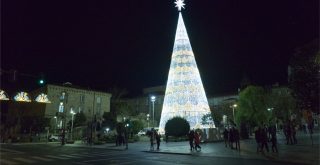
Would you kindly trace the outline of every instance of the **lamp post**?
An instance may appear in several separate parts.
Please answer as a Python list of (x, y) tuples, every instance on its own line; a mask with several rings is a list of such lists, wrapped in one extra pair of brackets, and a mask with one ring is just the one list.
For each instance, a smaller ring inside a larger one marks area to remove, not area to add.
[(61, 112), (61, 116), (62, 126), (61, 125), (62, 130), (62, 134), (61, 145), (65, 145), (65, 137), (66, 121), (66, 113), (65, 109), (67, 101), (68, 94), (64, 91), (61, 93), (60, 100), (60, 107), (58, 107), (62, 109), (59, 109), (59, 112)]
[(232, 106), (233, 112), (233, 120), (235, 124), (235, 118), (234, 111), (237, 106), (237, 104), (233, 104)]
[(72, 142), (73, 136), (73, 125), (74, 115), (75, 113), (71, 107), (71, 111), (70, 112), (72, 116), (72, 120), (71, 129), (71, 138), (70, 138)]
[(156, 99), (156, 97), (155, 96), (151, 96), (151, 100), (153, 107), (153, 117), (152, 124), (154, 128), (154, 103)]
[(55, 122), (54, 132), (56, 135), (57, 125), (57, 116), (54, 116)]
[(149, 127), (149, 119), (150, 115), (148, 113), (147, 115), (147, 119), (148, 129)]

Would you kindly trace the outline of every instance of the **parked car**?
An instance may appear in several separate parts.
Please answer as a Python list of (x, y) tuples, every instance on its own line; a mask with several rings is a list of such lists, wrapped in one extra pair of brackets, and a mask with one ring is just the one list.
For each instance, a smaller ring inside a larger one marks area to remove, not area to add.
[(57, 135), (50, 135), (48, 139), (50, 142), (59, 141), (60, 141), (60, 137)]
[(142, 130), (141, 129), (138, 133), (139, 136), (145, 136), (146, 135), (146, 131)]

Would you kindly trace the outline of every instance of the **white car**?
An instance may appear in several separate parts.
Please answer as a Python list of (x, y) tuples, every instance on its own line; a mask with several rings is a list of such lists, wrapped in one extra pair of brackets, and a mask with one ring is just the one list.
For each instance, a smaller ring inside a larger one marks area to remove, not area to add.
[(146, 132), (142, 130), (138, 132), (138, 135), (141, 136), (145, 136), (146, 134)]
[(61, 140), (60, 139), (59, 136), (55, 135), (50, 135), (48, 139), (50, 142), (57, 141)]

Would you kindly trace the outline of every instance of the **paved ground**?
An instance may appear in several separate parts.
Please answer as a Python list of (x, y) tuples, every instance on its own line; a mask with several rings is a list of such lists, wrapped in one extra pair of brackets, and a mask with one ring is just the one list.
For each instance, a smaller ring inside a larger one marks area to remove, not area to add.
[[(314, 141), (312, 145), (309, 135), (300, 132), (297, 134), (298, 144), (294, 145), (287, 145), (284, 136), (280, 133), (278, 136), (278, 153), (272, 153), (271, 144), (269, 144), (269, 148), (270, 152), (260, 153), (256, 153), (256, 141), (252, 138), (247, 140), (243, 140), (240, 142), (241, 150), (233, 150), (229, 148), (226, 148), (223, 142), (203, 143), (201, 151), (190, 151), (188, 144), (188, 142), (167, 142), (169, 143), (162, 142), (159, 150), (155, 150), (151, 151), (149, 143), (145, 142), (129, 143), (129, 150), (141, 151), (150, 153), (173, 154), (187, 155), (200, 156), (204, 156), (208, 157), (212, 156), (217, 157), (230, 157), (234, 158), (257, 159), (270, 160), (278, 162), (294, 163), (311, 164), (320, 164), (320, 148), (319, 146), (320, 142), (319, 133), (314, 134), (313, 137)], [(87, 146), (83, 144), (77, 143), (70, 146), (77, 147), (91, 147), (106, 148), (112, 150), (123, 150), (126, 148), (123, 146), (117, 147), (113, 144), (108, 144), (96, 146)]]
[(223, 142), (218, 142), (202, 144), (202, 150), (197, 152), (189, 150), (188, 142), (177, 142), (161, 143), (160, 150), (150, 151), (148, 142), (130, 143), (127, 151), (124, 146), (117, 147), (113, 144), (95, 145), (91, 146), (78, 142), (74, 144), (69, 144), (62, 146), (58, 143), (53, 143), (45, 144), (41, 143), (13, 144), (0, 144), (0, 165), (7, 164), (11, 165), (28, 164), (79, 164), (85, 165), (96, 164), (183, 164), (211, 164), (214, 162), (218, 164), (244, 164), (248, 165), (255, 164), (263, 165), (266, 164), (307, 164), (318, 165), (320, 161), (319, 158), (319, 146), (320, 142), (318, 133), (314, 135), (314, 145), (311, 145), (310, 138), (301, 132), (298, 136), (298, 145), (286, 145), (281, 133), (279, 136), (279, 153), (256, 153), (256, 145), (254, 139), (245, 140), (241, 141), (241, 151), (233, 150), (225, 147)]

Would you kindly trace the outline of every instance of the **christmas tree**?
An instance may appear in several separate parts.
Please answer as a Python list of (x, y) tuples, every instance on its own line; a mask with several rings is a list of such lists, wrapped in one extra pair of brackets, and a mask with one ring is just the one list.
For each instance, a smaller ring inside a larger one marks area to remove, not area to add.
[(213, 128), (215, 127), (211, 117), (209, 121), (202, 121), (203, 116), (211, 113), (206, 96), (197, 66), (195, 59), (182, 16), (181, 12), (181, 8), (184, 8), (184, 4), (183, 0), (177, 0), (175, 3), (179, 10), (179, 15), (173, 51), (171, 61), (168, 78), (164, 100), (160, 123), (159, 128), (160, 131), (164, 131), (165, 123), (170, 119), (177, 116), (185, 118), (189, 123), (191, 128)]

